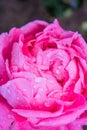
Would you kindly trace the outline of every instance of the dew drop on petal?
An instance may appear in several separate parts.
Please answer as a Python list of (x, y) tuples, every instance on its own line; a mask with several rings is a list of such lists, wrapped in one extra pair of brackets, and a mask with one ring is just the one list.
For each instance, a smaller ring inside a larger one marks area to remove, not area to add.
[(34, 89), (38, 86), (34, 85)]
[(8, 94), (12, 93), (11, 92), (10, 89), (7, 90)]
[(45, 90), (42, 88), (40, 88), (39, 91), (43, 92)]
[(35, 78), (35, 82), (37, 83), (41, 82), (41, 78)]
[(23, 90), (26, 92), (28, 90), (24, 88)]
[(9, 114), (8, 115), (7, 117), (9, 118), (9, 119), (13, 117)]
[(48, 101), (47, 101), (43, 104), (47, 107), (51, 106), (50, 105), (50, 102)]
[(58, 70), (56, 70), (56, 74), (60, 74), (60, 71)]
[(34, 102), (33, 100), (32, 105), (35, 106), (36, 104), (35, 100)]
[(17, 101), (18, 100), (21, 98), (17, 97)]

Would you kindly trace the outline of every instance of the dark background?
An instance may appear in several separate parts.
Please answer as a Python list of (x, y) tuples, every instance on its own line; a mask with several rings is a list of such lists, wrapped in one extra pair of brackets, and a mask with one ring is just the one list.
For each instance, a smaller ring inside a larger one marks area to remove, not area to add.
[[(0, 0), (0, 33), (9, 31), (12, 27), (17, 26), (15, 27), (19, 27), (25, 24), (30, 21), (37, 19), (45, 20), (49, 22), (52, 22), (54, 18), (55, 17), (50, 16), (50, 14), (49, 14), (44, 6), (43, 1), (41, 0)], [(81, 33), (87, 42), (87, 30), (82, 29), (82, 26), (84, 22), (87, 22), (87, 0), (84, 0), (83, 5), (82, 4), (81, 8), (75, 9), (73, 9), (73, 14), (68, 17), (60, 17), (58, 18), (61, 24), (65, 29), (70, 30), (77, 31)], [(87, 130), (86, 126), (85, 128), (84, 126), (84, 130)]]
[[(43, 3), (43, 0), (0, 0), (0, 33), (4, 31), (4, 32), (9, 30), (13, 27), (15, 27), (13, 26), (19, 27), (30, 21), (37, 19), (40, 19), (45, 20), (49, 22), (52, 22), (54, 18), (55, 17), (50, 16), (50, 15), (46, 10)], [(87, 41), (87, 29), (86, 31), (82, 30), (82, 26), (83, 22), (87, 21), (87, 0), (84, 0), (84, 1), (81, 7), (77, 9), (73, 9), (73, 13), (70, 17), (66, 18), (60, 17), (58, 18), (62, 26), (66, 29), (70, 30), (79, 31), (85, 38)]]

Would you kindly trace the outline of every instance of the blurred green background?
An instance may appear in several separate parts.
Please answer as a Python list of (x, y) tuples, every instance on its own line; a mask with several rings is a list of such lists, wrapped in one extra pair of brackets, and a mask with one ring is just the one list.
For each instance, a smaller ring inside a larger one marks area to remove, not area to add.
[(83, 2), (83, 0), (43, 0), (44, 2), (44, 4), (47, 10), (50, 14), (51, 16), (58, 17), (69, 17), (73, 12), (72, 8), (73, 9), (74, 8), (78, 8), (82, 6)]
[[(49, 22), (51, 22), (56, 18), (59, 20), (62, 27), (68, 30), (77, 31), (82, 34), (86, 41), (87, 41), (87, 0), (0, 0), (0, 33), (8, 31), (14, 26), (19, 27), (25, 24), (30, 21), (37, 19), (45, 20)], [(84, 130), (86, 130), (86, 127), (84, 127)]]

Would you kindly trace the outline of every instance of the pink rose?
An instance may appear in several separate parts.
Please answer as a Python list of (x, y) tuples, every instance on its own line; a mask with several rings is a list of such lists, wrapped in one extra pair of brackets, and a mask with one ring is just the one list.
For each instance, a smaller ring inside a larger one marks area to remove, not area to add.
[(13, 28), (9, 33), (2, 33), (0, 36), (0, 130), (36, 130), (34, 129), (41, 130), (82, 130), (82, 126), (87, 124), (87, 100), (86, 102), (87, 94), (87, 47), (86, 43), (80, 34), (76, 33), (78, 32), (67, 31), (61, 28), (57, 20), (55, 20), (51, 25), (46, 22), (37, 20), (32, 22), (31, 22), (20, 28)]

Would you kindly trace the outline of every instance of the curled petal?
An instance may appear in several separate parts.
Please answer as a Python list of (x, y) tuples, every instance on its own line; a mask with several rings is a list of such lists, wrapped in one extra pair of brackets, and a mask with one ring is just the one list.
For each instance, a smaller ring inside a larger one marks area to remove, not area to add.
[[(51, 127), (64, 125), (68, 124), (75, 120), (76, 120), (76, 118), (80, 116), (82, 112), (83, 114), (84, 110), (77, 110), (77, 112), (73, 111), (74, 112), (69, 112), (65, 114), (55, 118), (56, 117), (52, 118), (48, 118), (44, 120), (42, 120), (37, 124), (35, 125), (38, 126), (51, 126)], [(67, 119), (67, 120), (66, 121), (66, 119)]]
[(48, 24), (47, 22), (39, 20), (34, 20), (36, 21), (30, 22), (27, 24), (21, 27), (21, 29), (25, 36), (26, 35), (32, 34), (33, 35), (43, 30)]
[(58, 104), (58, 111), (54, 112), (45, 111), (39, 110), (38, 111), (30, 110), (16, 109), (11, 110), (22, 116), (28, 118), (36, 118), (43, 119), (48, 118), (57, 117), (62, 113), (63, 109), (63, 105), (58, 103), (57, 106)]

